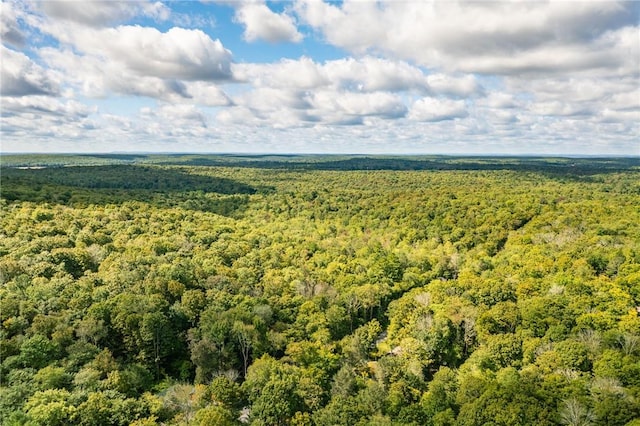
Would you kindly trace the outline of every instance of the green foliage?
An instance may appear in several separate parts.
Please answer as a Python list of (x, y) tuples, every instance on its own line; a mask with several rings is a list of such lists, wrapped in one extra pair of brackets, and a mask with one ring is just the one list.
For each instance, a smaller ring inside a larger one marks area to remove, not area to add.
[(38, 369), (46, 366), (51, 360), (55, 359), (58, 351), (58, 349), (54, 343), (46, 337), (39, 334), (37, 334), (23, 341), (20, 347), (20, 359), (24, 366)]
[(51, 389), (60, 389), (68, 387), (70, 385), (71, 379), (69, 373), (62, 367), (57, 367), (50, 365), (41, 369), (34, 375), (33, 380), (38, 389), (42, 390)]
[(65, 390), (57, 390), (52, 389), (35, 393), (26, 403), (24, 408), (28, 419), (35, 424), (43, 424), (55, 426), (60, 425), (70, 424), (76, 413), (75, 407), (71, 405), (69, 400), (71, 396), (69, 392)]
[[(8, 425), (180, 425), (184, 424), (329, 425), (526, 425), (565, 424), (626, 425), (640, 416), (640, 195), (637, 160), (342, 157), (218, 156), (16, 156), (3, 164), (0, 232), (0, 419)], [(6, 165), (55, 166), (42, 169), (14, 169)]]
[(492, 424), (497, 425), (555, 425), (555, 415), (552, 408), (541, 394), (535, 383), (522, 376), (514, 368), (510, 367), (500, 371), (496, 378), (490, 382), (478, 398), (461, 406), (459, 415), (457, 419), (460, 425)]
[(228, 426), (240, 424), (231, 411), (222, 407), (213, 405), (203, 408), (197, 411), (194, 417), (193, 424), (200, 426), (217, 425), (224, 426)]

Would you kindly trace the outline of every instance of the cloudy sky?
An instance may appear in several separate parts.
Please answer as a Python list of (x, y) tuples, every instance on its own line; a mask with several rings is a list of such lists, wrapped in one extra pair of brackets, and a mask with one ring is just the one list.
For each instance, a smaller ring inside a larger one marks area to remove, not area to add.
[(640, 1), (450, 1), (296, 0), (278, 3), (261, 0), (204, 1), (8, 1), (0, 2), (1, 68), (1, 152), (212, 152), (528, 154), (589, 154), (640, 155)]

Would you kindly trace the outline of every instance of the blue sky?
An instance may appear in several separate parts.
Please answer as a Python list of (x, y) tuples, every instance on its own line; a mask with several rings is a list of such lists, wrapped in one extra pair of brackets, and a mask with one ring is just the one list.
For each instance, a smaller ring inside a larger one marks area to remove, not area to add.
[(268, 2), (257, 0), (205, 1), (4, 1), (0, 2), (1, 67), (1, 152), (182, 152), (468, 154), (605, 155), (640, 155), (640, 3), (619, 1), (371, 1), (365, 0), (334, 2), (303, 0)]

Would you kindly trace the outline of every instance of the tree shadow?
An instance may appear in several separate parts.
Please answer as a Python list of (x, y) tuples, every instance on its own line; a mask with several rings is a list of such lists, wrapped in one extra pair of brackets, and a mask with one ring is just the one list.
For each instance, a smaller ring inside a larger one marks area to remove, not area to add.
[(2, 168), (2, 186), (0, 195), (9, 202), (16, 201), (46, 202), (70, 205), (117, 204), (129, 201), (141, 201), (164, 207), (180, 207), (193, 210), (207, 211), (228, 216), (237, 216), (248, 206), (249, 195), (258, 192), (257, 188), (232, 179), (191, 174), (179, 169), (126, 165), (61, 167), (53, 168), (31, 169)]

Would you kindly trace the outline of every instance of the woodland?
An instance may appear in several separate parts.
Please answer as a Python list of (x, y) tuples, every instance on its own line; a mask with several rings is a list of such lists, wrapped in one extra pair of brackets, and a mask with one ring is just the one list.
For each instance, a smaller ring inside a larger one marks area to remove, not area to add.
[(0, 425), (218, 425), (305, 426), (640, 425), (640, 158), (548, 158), (178, 155), (2, 155), (0, 174)]

